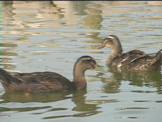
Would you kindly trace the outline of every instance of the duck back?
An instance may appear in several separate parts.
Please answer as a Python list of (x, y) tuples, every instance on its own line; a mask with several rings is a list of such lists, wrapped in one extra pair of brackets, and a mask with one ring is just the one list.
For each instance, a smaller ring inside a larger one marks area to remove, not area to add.
[(5, 71), (6, 70), (1, 69), (1, 75), (2, 83), (4, 87), (7, 92), (16, 92), (14, 91), (20, 92), (18, 91), (25, 92), (45, 92), (62, 91), (68, 91), (75, 90), (76, 88), (73, 82), (71, 82), (66, 78), (61, 75), (54, 72), (42, 72), (24, 73), (17, 73), (12, 76), (12, 75)]
[(139, 70), (147, 71), (152, 70), (156, 70), (160, 69), (161, 61), (162, 57), (161, 59), (161, 49), (156, 55), (150, 54), (146, 54), (142, 51), (138, 50), (134, 50), (130, 51), (126, 53), (124, 53), (115, 58), (114, 59), (111, 63), (110, 65), (116, 68), (120, 69), (124, 69), (132, 71)]

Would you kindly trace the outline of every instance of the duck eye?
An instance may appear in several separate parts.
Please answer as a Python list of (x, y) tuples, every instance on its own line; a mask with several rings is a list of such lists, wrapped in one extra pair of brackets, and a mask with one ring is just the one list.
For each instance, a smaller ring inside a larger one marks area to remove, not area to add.
[(110, 38), (108, 37), (103, 40), (107, 41), (111, 41), (112, 43), (113, 39), (114, 38)]
[(88, 63), (90, 61), (86, 60), (82, 60), (82, 63)]
[(113, 43), (113, 39), (111, 38), (107, 38), (107, 42), (112, 43)]
[(94, 63), (95, 65), (95, 61), (93, 60), (82, 60), (82, 63)]
[(112, 41), (114, 39), (110, 38), (106, 38), (110, 41)]

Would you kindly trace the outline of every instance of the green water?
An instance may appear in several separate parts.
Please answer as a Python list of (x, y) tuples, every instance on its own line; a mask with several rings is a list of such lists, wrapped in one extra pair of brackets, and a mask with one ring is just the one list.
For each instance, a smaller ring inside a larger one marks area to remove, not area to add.
[(162, 48), (162, 37), (161, 33), (162, 19), (162, 3), (153, 1), (103, 1), (105, 2), (95, 1), (88, 2), (84, 1), (80, 2), (64, 1), (25, 2), (21, 1), (12, 3), (3, 1), (1, 5), (1, 63), (0, 67), (10, 72), (23, 72), (46, 71), (51, 71), (59, 73), (71, 80), (73, 79), (72, 72), (74, 64), (78, 57), (85, 55), (89, 55), (93, 57), (97, 60), (98, 64), (102, 66), (107, 72), (105, 73), (98, 71), (86, 71), (87, 89), (79, 91), (62, 93), (37, 93), (33, 94), (23, 93), (5, 93), (2, 84), (0, 86), (0, 97), (1, 105), (0, 120), (3, 122), (23, 122), (21, 121), (27, 122), (32, 121), (37, 122), (66, 122), (82, 122), (80, 121), (89, 122), (91, 121), (96, 122), (100, 121), (103, 122), (132, 122), (136, 121), (141, 122), (161, 122), (162, 120), (161, 114), (162, 108), (162, 78), (161, 73), (157, 71), (143, 72), (118, 72), (108, 68), (105, 63), (106, 59), (111, 51), (109, 48), (97, 49), (98, 47), (106, 36), (113, 34), (119, 37), (123, 46), (124, 52), (135, 49), (139, 49), (148, 53), (154, 53)]

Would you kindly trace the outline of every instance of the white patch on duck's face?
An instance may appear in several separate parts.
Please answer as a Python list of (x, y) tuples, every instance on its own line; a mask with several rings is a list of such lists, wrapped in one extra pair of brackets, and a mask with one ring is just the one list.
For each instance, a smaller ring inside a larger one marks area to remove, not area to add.
[(109, 39), (114, 39), (114, 37), (110, 36), (106, 37)]
[(110, 43), (110, 39), (113, 40), (113, 38), (106, 38), (103, 44), (106, 46), (104, 47), (108, 47), (112, 48), (113, 42), (112, 40)]

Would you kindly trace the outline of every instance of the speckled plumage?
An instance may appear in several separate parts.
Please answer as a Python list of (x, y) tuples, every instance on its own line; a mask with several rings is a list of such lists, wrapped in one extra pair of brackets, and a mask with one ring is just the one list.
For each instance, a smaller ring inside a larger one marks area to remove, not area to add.
[(134, 71), (139, 70), (146, 71), (155, 70), (159, 70), (160, 68), (162, 58), (162, 54), (161, 53), (162, 49), (160, 50), (155, 54), (146, 54), (142, 51), (138, 50), (134, 50), (124, 53), (122, 53), (123, 49), (122, 50), (122, 46), (118, 37), (114, 35), (110, 35), (104, 40), (103, 44), (98, 48), (109, 47), (113, 49), (108, 58), (107, 59), (106, 64), (109, 66), (111, 66), (121, 70), (125, 70)]
[(67, 91), (78, 90), (86, 88), (86, 82), (84, 72), (89, 69), (94, 69), (97, 65), (96, 61), (91, 57), (89, 56), (81, 56), (76, 62), (74, 66), (73, 73), (74, 77), (73, 82), (69, 81), (68, 79), (61, 75), (57, 73), (53, 72), (41, 72), (23, 73), (14, 73), (14, 75), (9, 74), (9, 73), (2, 69), (0, 69), (0, 75), (1, 81), (4, 87), (6, 92), (29, 92), (27, 93), (36, 92), (50, 92), (63, 91)]

